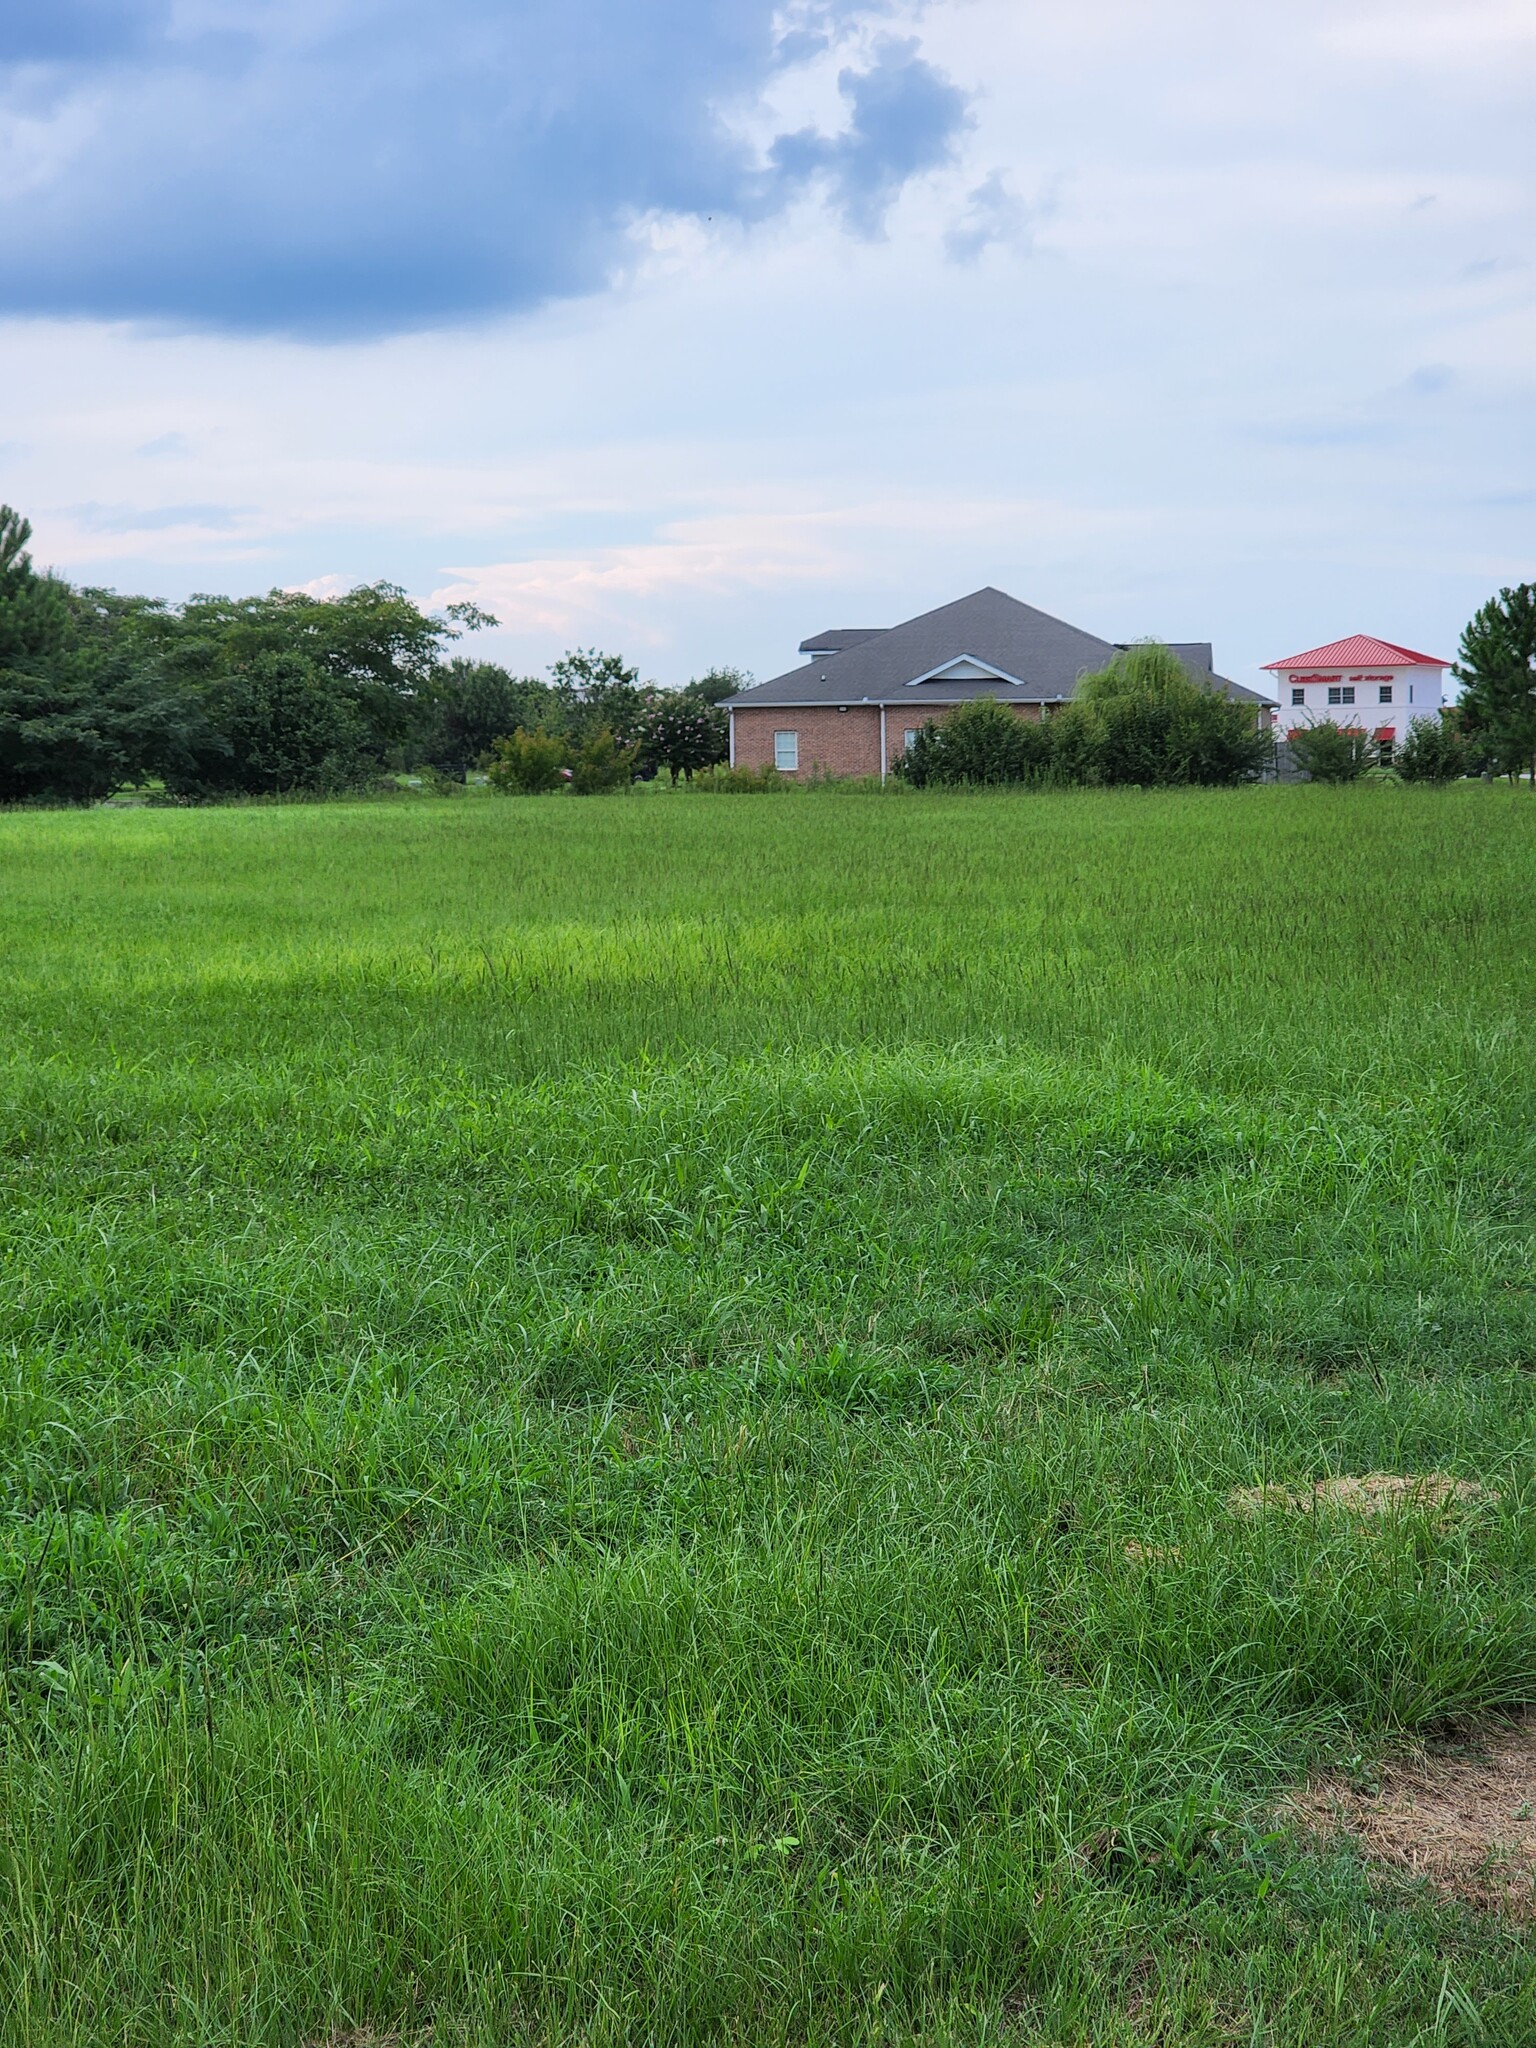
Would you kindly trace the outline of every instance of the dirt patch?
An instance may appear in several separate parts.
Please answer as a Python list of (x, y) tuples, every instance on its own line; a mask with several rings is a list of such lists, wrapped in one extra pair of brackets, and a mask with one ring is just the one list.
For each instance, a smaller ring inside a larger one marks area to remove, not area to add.
[(1438, 1891), (1483, 1910), (1503, 1912), (1527, 1921), (1536, 1919), (1536, 1718), (1529, 1718), (1467, 1738), (1455, 1746), (1381, 1764), (1366, 1784), (1332, 1772), (1314, 1779), (1288, 1804), (1285, 1814), (1317, 1837), (1353, 1840), (1371, 1862), (1429, 1881)]
[(367, 2026), (357, 2029), (348, 2028), (334, 2031), (314, 2042), (307, 2044), (307, 2048), (430, 2048), (433, 2030), (430, 2025), (423, 2031), (407, 2036), (395, 2031), (379, 2031)]
[(1439, 1473), (1412, 1475), (1372, 1473), (1354, 1476), (1346, 1475), (1317, 1481), (1307, 1489), (1276, 1485), (1236, 1490), (1228, 1496), (1229, 1511), (1251, 1517), (1270, 1509), (1299, 1513), (1331, 1506), (1359, 1516), (1374, 1517), (1407, 1512), (1447, 1515), (1458, 1507), (1482, 1501), (1496, 1502), (1498, 1497), (1476, 1481)]

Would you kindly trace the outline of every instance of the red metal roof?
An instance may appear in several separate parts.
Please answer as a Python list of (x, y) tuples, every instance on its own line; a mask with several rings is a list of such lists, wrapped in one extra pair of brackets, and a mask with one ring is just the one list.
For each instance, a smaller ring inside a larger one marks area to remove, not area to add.
[(1431, 665), (1443, 668), (1449, 665), (1441, 659), (1366, 635), (1356, 635), (1265, 665), (1268, 671), (1326, 668), (1396, 667), (1415, 664)]

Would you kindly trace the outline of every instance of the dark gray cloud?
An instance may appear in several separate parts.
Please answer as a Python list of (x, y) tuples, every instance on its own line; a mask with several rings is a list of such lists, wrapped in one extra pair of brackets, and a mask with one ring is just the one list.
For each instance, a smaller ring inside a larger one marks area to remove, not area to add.
[(785, 205), (813, 171), (824, 173), (849, 224), (871, 234), (906, 179), (944, 160), (966, 115), (966, 98), (905, 43), (883, 42), (869, 67), (841, 74), (851, 120), (846, 134), (786, 137), (765, 162), (721, 121), (722, 104), (753, 100), (782, 63), (772, 0), (434, 0), (190, 0), (173, 14), (155, 0), (0, 0), (0, 111), (19, 116), (30, 154), (0, 199), (0, 311), (139, 319), (221, 329), (340, 336), (438, 326), (596, 289), (623, 259), (625, 226), (650, 211), (760, 219)]
[(869, 237), (879, 232), (889, 207), (909, 178), (948, 162), (968, 117), (967, 97), (950, 80), (919, 56), (916, 42), (886, 38), (878, 45), (872, 65), (864, 71), (846, 69), (839, 74), (839, 88), (851, 108), (848, 130), (832, 137), (810, 128), (778, 138), (771, 149), (772, 162), (790, 180), (798, 182), (824, 176), (847, 223), (857, 233)]

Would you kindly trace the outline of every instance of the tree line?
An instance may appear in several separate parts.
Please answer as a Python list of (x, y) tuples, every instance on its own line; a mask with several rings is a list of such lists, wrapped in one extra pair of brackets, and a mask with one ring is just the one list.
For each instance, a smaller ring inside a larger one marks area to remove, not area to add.
[[(32, 565), (27, 520), (0, 505), (0, 802), (93, 802), (133, 784), (182, 800), (363, 790), (405, 770), (461, 781), (478, 766), (504, 791), (601, 793), (662, 772), (689, 779), (728, 757), (725, 699), (751, 678), (722, 667), (678, 690), (658, 690), (618, 656), (589, 649), (566, 653), (543, 678), (519, 677), (457, 649), (462, 637), (497, 621), (470, 604), (427, 615), (397, 587), (381, 581), (328, 600), (282, 589), (251, 597), (195, 596), (182, 605), (71, 584)], [(1223, 784), (1255, 779), (1267, 765), (1271, 743), (1251, 707), (1196, 685), (1170, 650), (1151, 643), (1130, 648), (1080, 683), (1072, 702), (1036, 724), (985, 698), (925, 726), (895, 772), (908, 783)], [(1416, 720), (1392, 765), (1404, 777), (1436, 781), (1487, 771), (1536, 777), (1536, 583), (1503, 589), (1465, 628), (1455, 669), (1461, 700), (1438, 718)], [(1324, 722), (1292, 742), (1314, 780), (1348, 780), (1375, 765), (1368, 735)]]
[(441, 617), (425, 613), (397, 587), (380, 581), (329, 600), (280, 589), (252, 597), (195, 596), (182, 605), (73, 584), (33, 567), (28, 521), (0, 505), (0, 802), (92, 802), (127, 786), (152, 785), (172, 798), (195, 801), (242, 795), (333, 794), (376, 786), (393, 773), (417, 770), (460, 781), (479, 764), (495, 764), (498, 744), (531, 734), (575, 788), (589, 786), (573, 770), (592, 752), (622, 760), (624, 781), (659, 772), (688, 776), (727, 757), (726, 717), (719, 703), (751, 679), (721, 668), (677, 691), (659, 690), (617, 655), (578, 649), (554, 664), (547, 679), (520, 677), (455, 650), (464, 635), (497, 622), (472, 605), (450, 605)]

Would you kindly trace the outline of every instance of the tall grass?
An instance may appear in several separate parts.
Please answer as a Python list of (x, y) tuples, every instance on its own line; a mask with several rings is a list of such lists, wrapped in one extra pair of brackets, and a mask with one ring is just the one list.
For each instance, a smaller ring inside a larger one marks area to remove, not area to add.
[[(1536, 1548), (1530, 1517), (1536, 805), (1471, 787), (746, 803), (503, 803), (2, 817), (0, 1608), (8, 1714), (0, 1741), (0, 2040), (19, 2043), (992, 2042), (1528, 2042), (1536, 1986), (1527, 1947), (1295, 1841), (1271, 1818), (1284, 1787), (1318, 1760), (1359, 1766), (1400, 1734), (1534, 1697)], [(1347, 1471), (1439, 1469), (1483, 1479), (1492, 1495), (1457, 1518), (1236, 1517), (1231, 1489)]]

